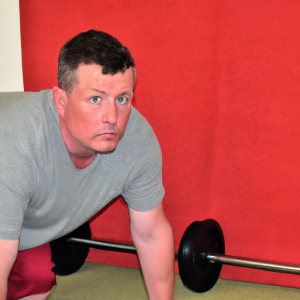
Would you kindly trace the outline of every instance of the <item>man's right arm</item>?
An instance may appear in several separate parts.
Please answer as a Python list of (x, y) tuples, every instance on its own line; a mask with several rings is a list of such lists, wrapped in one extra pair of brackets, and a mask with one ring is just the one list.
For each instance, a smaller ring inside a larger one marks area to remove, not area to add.
[(19, 240), (4, 240), (0, 239), (0, 300), (6, 300), (8, 278), (12, 267), (16, 259), (18, 252), (19, 244)]

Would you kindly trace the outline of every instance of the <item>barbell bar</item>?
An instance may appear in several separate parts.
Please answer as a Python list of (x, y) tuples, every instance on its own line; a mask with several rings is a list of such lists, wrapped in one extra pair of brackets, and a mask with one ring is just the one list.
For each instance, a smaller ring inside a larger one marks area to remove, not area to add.
[(206, 258), (210, 263), (216, 263), (216, 262), (228, 265), (250, 268), (258, 269), (268, 271), (283, 273), (293, 274), (300, 275), (300, 266), (290, 264), (286, 264), (273, 262), (246, 258), (234, 256), (222, 255), (212, 254), (208, 254), (207, 253)]
[(120, 244), (105, 242), (98, 241), (94, 240), (78, 238), (74, 237), (70, 237), (67, 241), (76, 243), (88, 245), (89, 247), (99, 249), (114, 251), (118, 251), (122, 250), (122, 252), (132, 253), (133, 254), (138, 254), (134, 245), (128, 245)]
[[(212, 219), (208, 219), (203, 221), (196, 221), (189, 225), (185, 231), (181, 240), (178, 252), (174, 254), (178, 259), (179, 273), (183, 283), (186, 287), (194, 292), (202, 293), (211, 289), (218, 279), (222, 268), (222, 264), (258, 269), (268, 271), (293, 274), (300, 275), (300, 266), (296, 265), (266, 261), (240, 257), (225, 255), (225, 245), (223, 232), (218, 222)], [(52, 257), (55, 267), (51, 270), (58, 275), (68, 275), (77, 271), (83, 264), (88, 254), (90, 247), (98, 249), (137, 254), (135, 246), (104, 242), (91, 239), (91, 232), (89, 224), (86, 223), (71, 233), (57, 240), (51, 242)]]

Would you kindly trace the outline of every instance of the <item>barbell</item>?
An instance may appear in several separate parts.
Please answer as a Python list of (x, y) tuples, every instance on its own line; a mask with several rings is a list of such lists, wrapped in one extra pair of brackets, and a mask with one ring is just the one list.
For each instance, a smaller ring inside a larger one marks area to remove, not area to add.
[[(225, 245), (223, 232), (218, 222), (212, 219), (208, 219), (203, 221), (196, 221), (190, 224), (184, 233), (180, 242), (179, 249), (174, 258), (178, 258), (179, 274), (184, 285), (193, 292), (201, 293), (210, 290), (214, 285), (218, 279), (222, 268), (222, 264), (258, 269), (276, 272), (294, 274), (300, 275), (300, 265), (287, 264), (225, 255)], [(76, 272), (84, 263), (89, 251), (90, 247), (98, 249), (114, 251), (137, 254), (136, 249), (133, 245), (125, 245), (91, 240), (91, 230), (88, 222), (66, 236), (50, 242), (52, 253), (52, 260), (56, 266), (51, 269), (56, 275), (68, 275)]]

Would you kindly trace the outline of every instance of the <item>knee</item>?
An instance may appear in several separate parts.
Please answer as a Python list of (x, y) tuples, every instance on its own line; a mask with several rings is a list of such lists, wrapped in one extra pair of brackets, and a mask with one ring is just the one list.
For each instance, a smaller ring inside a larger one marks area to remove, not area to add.
[(50, 293), (52, 291), (49, 291), (46, 293), (36, 295), (32, 295), (17, 299), (20, 300), (45, 300)]
[(8, 295), (7, 299), (18, 299), (28, 295), (32, 295), (44, 293), (50, 291), (52, 287), (55, 283), (55, 274), (51, 270), (54, 265), (51, 260), (51, 250), (49, 244), (48, 244), (27, 250), (21, 251), (19, 252), (15, 263), (11, 271), (8, 281)]

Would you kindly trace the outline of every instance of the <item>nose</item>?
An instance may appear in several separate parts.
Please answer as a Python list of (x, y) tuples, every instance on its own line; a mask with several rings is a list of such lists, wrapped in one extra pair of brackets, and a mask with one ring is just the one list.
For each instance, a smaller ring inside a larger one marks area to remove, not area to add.
[(103, 108), (102, 115), (102, 122), (104, 123), (108, 123), (111, 125), (112, 125), (116, 124), (117, 120), (117, 109), (114, 101), (107, 101)]

